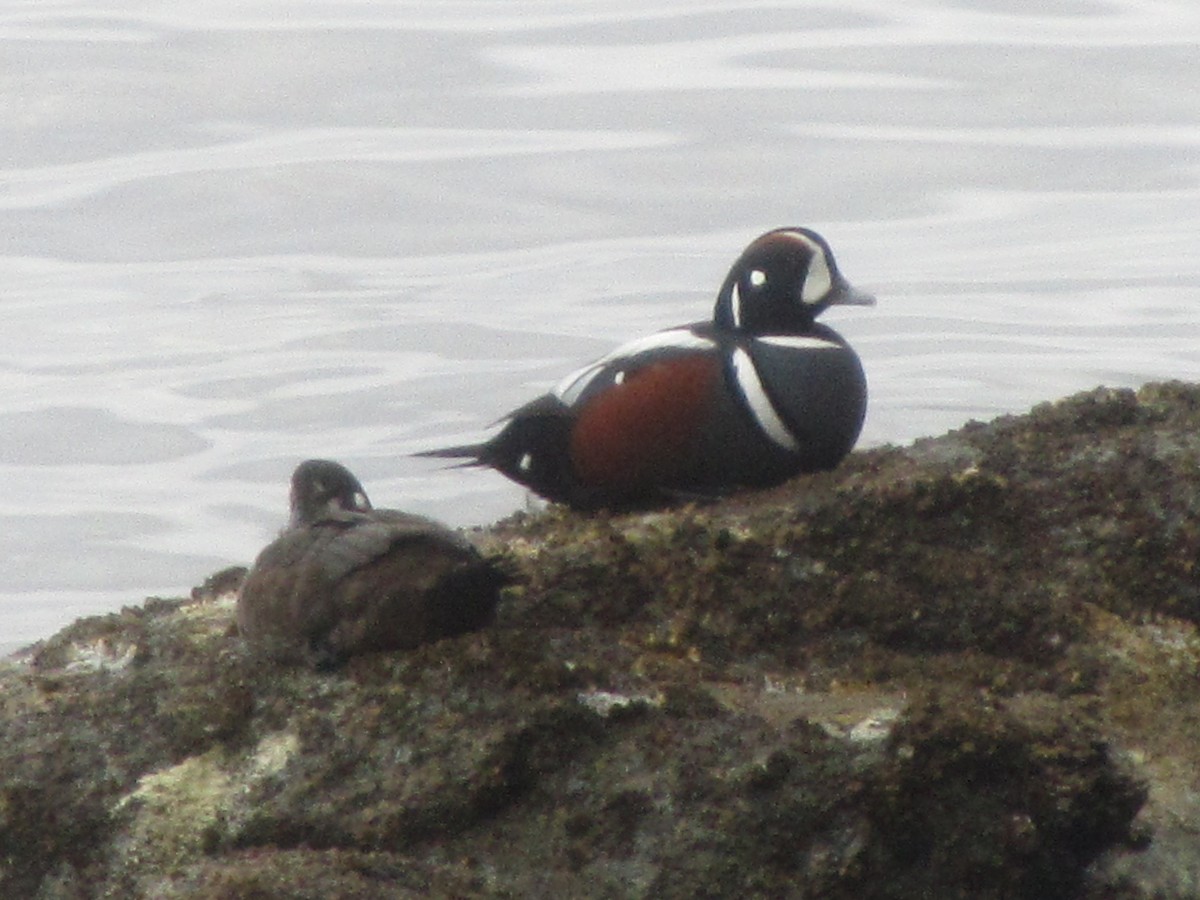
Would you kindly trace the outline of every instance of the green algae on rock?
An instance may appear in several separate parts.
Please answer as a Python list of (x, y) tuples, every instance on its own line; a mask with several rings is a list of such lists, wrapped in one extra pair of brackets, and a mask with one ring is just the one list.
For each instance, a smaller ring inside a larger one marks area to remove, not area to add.
[(493, 628), (401, 653), (359, 657), (334, 674), (276, 667), (246, 653), (230, 626), (238, 571), (215, 578), (187, 600), (160, 601), (75, 623), (0, 671), (0, 897), (190, 897), (631, 896), (1192, 898), (1200, 881), (1200, 584), (1200, 388), (1159, 383), (1136, 391), (1101, 389), (908, 446), (853, 453), (839, 469), (707, 506), (628, 516), (519, 515), (481, 535), (517, 574)]

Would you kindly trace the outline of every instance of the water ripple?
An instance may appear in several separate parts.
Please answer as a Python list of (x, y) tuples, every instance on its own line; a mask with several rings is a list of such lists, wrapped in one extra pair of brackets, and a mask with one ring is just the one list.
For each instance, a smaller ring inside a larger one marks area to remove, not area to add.
[(221, 564), (247, 561), (283, 521), (288, 471), (303, 456), (337, 456), (352, 466), (377, 500), (464, 524), (488, 522), (526, 503), (524, 492), (497, 476), (407, 457), (414, 450), (480, 437), (487, 423), (625, 338), (709, 315), (716, 287), (741, 246), (768, 226), (808, 223), (826, 234), (850, 280), (881, 298), (874, 310), (831, 310), (827, 317), (861, 353), (872, 392), (863, 444), (898, 443), (1084, 388), (1172, 377), (1200, 380), (1200, 128), (1200, 93), (1190, 90), (1200, 6), (1155, 0), (842, 0), (826, 3), (551, 0), (544, 3), (219, 0), (199, 10), (176, 4), (31, 4), (0, 0), (0, 35), (9, 65), (0, 87), (0, 587), (0, 641), (33, 639), (81, 613), (119, 607), (146, 593), (180, 594)]
[(0, 171), (0, 209), (29, 209), (71, 202), (135, 181), (196, 173), (258, 168), (275, 169), (305, 163), (361, 161), (403, 163), (431, 160), (490, 159), (510, 155), (562, 153), (662, 147), (676, 141), (668, 134), (607, 133), (596, 131), (498, 131), (455, 129), (384, 129), (342, 128), (280, 132), (260, 138), (172, 150), (126, 154), (106, 159), (37, 168)]

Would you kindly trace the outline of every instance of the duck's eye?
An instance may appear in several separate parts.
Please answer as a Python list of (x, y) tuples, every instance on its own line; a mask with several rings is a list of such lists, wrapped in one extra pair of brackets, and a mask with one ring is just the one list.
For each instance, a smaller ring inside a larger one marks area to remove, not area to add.
[(766, 284), (767, 280), (767, 274), (761, 270), (756, 269), (749, 272), (749, 282), (752, 287), (759, 288)]

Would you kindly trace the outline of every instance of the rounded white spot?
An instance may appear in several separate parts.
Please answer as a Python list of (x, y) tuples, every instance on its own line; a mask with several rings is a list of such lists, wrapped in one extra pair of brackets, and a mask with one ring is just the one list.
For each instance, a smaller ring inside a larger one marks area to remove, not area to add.
[(624, 383), (626, 375), (626, 373), (624, 370), (620, 370), (615, 373), (613, 379), (614, 385), (619, 385)]
[(518, 469), (523, 473), (527, 473), (532, 469), (533, 459), (531, 454), (527, 452), (521, 456), (518, 462)]
[(762, 287), (768, 281), (766, 273), (761, 270), (756, 269), (749, 272), (749, 281), (752, 286), (757, 287)]

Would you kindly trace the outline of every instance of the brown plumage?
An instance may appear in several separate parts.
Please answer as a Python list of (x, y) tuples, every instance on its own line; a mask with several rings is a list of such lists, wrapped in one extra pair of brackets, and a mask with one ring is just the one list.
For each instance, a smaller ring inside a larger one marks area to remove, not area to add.
[(304, 662), (318, 666), (335, 665), (354, 655), (375, 651), (408, 649), (490, 624), (506, 577), (458, 533), (430, 519), (391, 510), (373, 509), (359, 481), (339, 463), (310, 459), (297, 468), (292, 476), (290, 524), (285, 531), (259, 554), (240, 591), (237, 610), (238, 631), (258, 649), (281, 661)]

